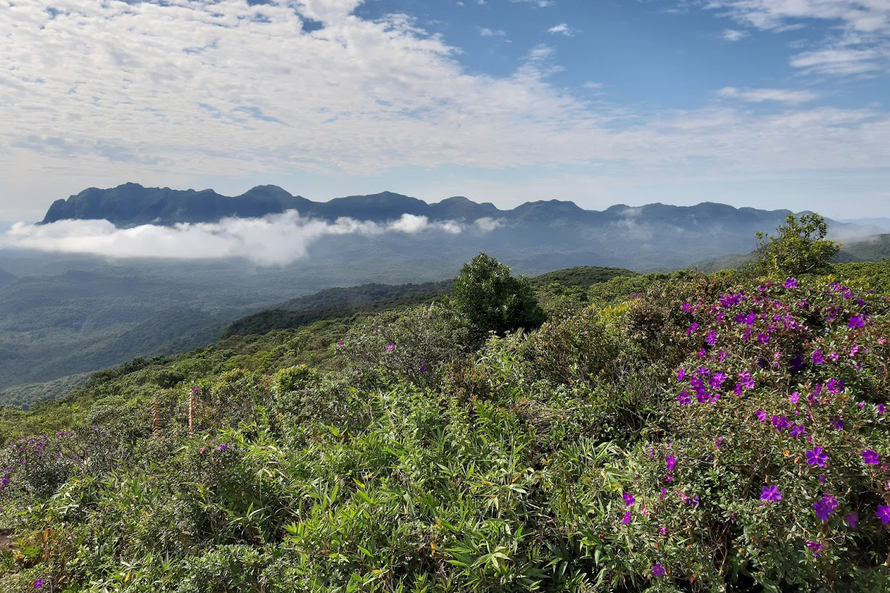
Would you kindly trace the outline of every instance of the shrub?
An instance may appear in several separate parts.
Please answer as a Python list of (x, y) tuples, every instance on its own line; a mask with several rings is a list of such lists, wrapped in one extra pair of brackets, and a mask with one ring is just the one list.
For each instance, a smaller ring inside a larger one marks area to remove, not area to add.
[(881, 515), (890, 495), (888, 418), (883, 400), (889, 388), (887, 366), (888, 302), (883, 298), (861, 296), (836, 283), (804, 285), (791, 277), (784, 282), (731, 291), (712, 301), (685, 301), (679, 310), (688, 320), (685, 334), (691, 348), (675, 379), (672, 427), (661, 442), (639, 445), (627, 464), (635, 477), (623, 487), (638, 496), (627, 529), (646, 551), (647, 563), (666, 566), (672, 578), (697, 579), (710, 586), (748, 575), (761, 585), (774, 590), (795, 585), (824, 586), (832, 590), (876, 590), (877, 582), (888, 583), (884, 563), (890, 550), (890, 534)]
[(615, 370), (613, 366), (619, 353), (617, 341), (608, 332), (604, 322), (600, 319), (597, 309), (593, 307), (587, 307), (574, 315), (566, 318), (549, 320), (530, 339), (536, 368), (542, 377), (558, 383), (585, 383), (596, 377), (614, 375)]
[(528, 280), (522, 277), (516, 278), (511, 276), (509, 268), (482, 252), (470, 262), (464, 265), (455, 281), (454, 290), (454, 299), (456, 307), (468, 320), (476, 343), (481, 345), (489, 331), (499, 335), (522, 328), (528, 330), (537, 328), (545, 319), (544, 313), (538, 304)]
[(389, 312), (363, 320), (354, 326), (343, 339), (338, 342), (337, 351), (346, 358), (348, 370), (366, 378), (373, 378), (376, 374), (391, 380), (405, 380), (415, 385), (430, 387), (438, 386), (451, 363), (459, 358), (465, 350), (469, 333), (465, 320), (458, 316), (453, 308), (442, 302), (416, 306), (398, 312)]
[(802, 214), (799, 220), (792, 214), (788, 215), (785, 224), (778, 227), (778, 236), (772, 237), (760, 232), (757, 233), (758, 242), (756, 272), (773, 277), (799, 276), (805, 274), (825, 273), (830, 269), (830, 262), (842, 245), (825, 239), (827, 232), (827, 224), (819, 214)]

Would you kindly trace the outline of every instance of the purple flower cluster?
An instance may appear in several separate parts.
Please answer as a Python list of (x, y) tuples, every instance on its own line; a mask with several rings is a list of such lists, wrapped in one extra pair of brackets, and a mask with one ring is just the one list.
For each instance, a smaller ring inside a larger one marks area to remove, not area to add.
[[(882, 326), (875, 316), (878, 304), (858, 297), (852, 289), (838, 284), (810, 288), (791, 276), (779, 284), (766, 283), (753, 293), (733, 292), (722, 294), (714, 305), (703, 301), (687, 306), (686, 334), (693, 345), (686, 362), (677, 371), (676, 401), (685, 407), (694, 401), (710, 405), (687, 412), (690, 423), (713, 418), (724, 432), (727, 418), (771, 428), (769, 439), (788, 439), (786, 444), (773, 448), (785, 454), (774, 461), (790, 469), (803, 458), (824, 489), (848, 468), (850, 445), (857, 446), (873, 480), (890, 487), (886, 476), (887, 464), (878, 452), (884, 446), (858, 441), (861, 425), (884, 421), (879, 415), (887, 413), (888, 405), (882, 402), (866, 409), (867, 401), (851, 402), (851, 395), (863, 393), (858, 374), (872, 364), (866, 382), (882, 369), (871, 363), (878, 350), (885, 354), (887, 339), (875, 336), (873, 330)], [(836, 496), (824, 490), (810, 498), (817, 520), (826, 523), (842, 508)], [(762, 485), (759, 499), (763, 506), (783, 504), (782, 490), (792, 487), (779, 475), (774, 483)], [(842, 525), (856, 530), (860, 522), (855, 509), (844, 509)], [(875, 513), (882, 524), (890, 524), (890, 505), (880, 505)], [(823, 552), (823, 541), (806, 541), (806, 546), (816, 558)], [(670, 484), (677, 458), (672, 454), (664, 458)], [(716, 464), (727, 458), (713, 450), (705, 459)], [(690, 497), (678, 491), (682, 501), (692, 504)], [(782, 397), (770, 395), (780, 389), (788, 389)], [(863, 410), (858, 415), (850, 410), (851, 405)], [(832, 436), (830, 430), (843, 431), (847, 432)], [(720, 449), (720, 439), (715, 439), (715, 449)], [(725, 397), (733, 393), (742, 399)], [(662, 501), (667, 493), (662, 487)]]
[(834, 512), (838, 505), (837, 499), (831, 495), (826, 494), (814, 504), (815, 513), (817, 517), (824, 522), (828, 521), (830, 517)]

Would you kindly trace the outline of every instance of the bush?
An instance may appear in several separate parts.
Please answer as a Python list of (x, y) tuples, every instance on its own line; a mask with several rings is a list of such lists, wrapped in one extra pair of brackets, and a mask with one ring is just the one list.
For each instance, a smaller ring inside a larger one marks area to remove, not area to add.
[(672, 427), (661, 442), (639, 445), (627, 464), (635, 478), (624, 486), (638, 497), (626, 528), (648, 553), (648, 563), (661, 563), (673, 577), (696, 578), (706, 585), (744, 580), (746, 574), (770, 591), (797, 585), (822, 586), (830, 590), (871, 591), (888, 582), (886, 570), (877, 568), (886, 561), (890, 543), (885, 517), (890, 476), (886, 461), (890, 454), (889, 417), (882, 401), (888, 391), (887, 356), (888, 304), (885, 298), (860, 296), (842, 285), (818, 283), (804, 287), (791, 277), (785, 282), (731, 291), (712, 301), (686, 301), (679, 310), (687, 317), (688, 328), (675, 341), (689, 340), (690, 350), (675, 379)]
[(428, 305), (419, 305), (397, 312), (389, 312), (363, 320), (355, 325), (337, 345), (338, 352), (347, 359), (347, 368), (363, 378), (372, 379), (377, 376), (392, 380), (403, 380), (419, 386), (430, 387), (438, 386), (450, 365), (462, 355), (466, 348), (469, 332), (466, 321), (457, 315), (455, 310), (446, 303), (435, 303)]
[(777, 278), (807, 274), (823, 273), (830, 270), (830, 262), (842, 245), (825, 239), (827, 232), (827, 224), (819, 214), (803, 214), (799, 220), (792, 214), (787, 215), (786, 223), (777, 228), (778, 236), (773, 238), (758, 231), (757, 263), (754, 268), (757, 273)]
[(454, 290), (454, 299), (456, 307), (468, 320), (476, 345), (481, 344), (489, 332), (502, 336), (508, 332), (520, 329), (532, 330), (541, 325), (545, 319), (545, 314), (538, 304), (528, 280), (522, 277), (516, 278), (511, 276), (509, 268), (482, 252), (470, 262), (464, 265), (455, 281)]
[(531, 345), (537, 370), (545, 378), (558, 383), (585, 383), (596, 377), (614, 376), (614, 365), (619, 353), (617, 341), (609, 334), (595, 307), (587, 307), (575, 315), (562, 319), (555, 319), (545, 323), (531, 338)]

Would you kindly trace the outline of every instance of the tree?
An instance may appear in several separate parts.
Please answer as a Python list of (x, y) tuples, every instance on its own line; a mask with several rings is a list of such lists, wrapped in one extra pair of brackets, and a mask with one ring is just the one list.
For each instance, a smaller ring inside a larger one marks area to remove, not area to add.
[(785, 224), (777, 228), (779, 235), (773, 238), (761, 232), (757, 233), (758, 242), (756, 271), (763, 274), (780, 277), (827, 271), (832, 257), (840, 250), (841, 244), (825, 239), (827, 232), (827, 224), (819, 214), (801, 214), (799, 221), (792, 213), (787, 216)]
[(531, 330), (538, 327), (546, 320), (546, 315), (537, 302), (530, 284), (525, 277), (513, 278), (508, 267), (485, 253), (481, 253), (470, 262), (464, 265), (455, 281), (454, 290), (454, 301), (458, 310), (468, 321), (476, 341), (482, 341), (490, 331), (500, 335), (522, 328)]

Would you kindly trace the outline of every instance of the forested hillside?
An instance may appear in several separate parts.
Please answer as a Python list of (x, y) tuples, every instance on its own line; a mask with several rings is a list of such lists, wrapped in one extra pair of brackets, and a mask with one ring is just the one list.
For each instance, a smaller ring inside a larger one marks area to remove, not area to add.
[(534, 285), (483, 254), (462, 268), (451, 295), (385, 312), (224, 340), (186, 354), (138, 360), (97, 374), (67, 398), (23, 412), (5, 409), (0, 427), (6, 446), (0, 454), (0, 590), (107, 591), (882, 591), (890, 587), (890, 430), (890, 372), (890, 263), (829, 264), (835, 247), (816, 231), (772, 238), (757, 264), (738, 272), (619, 275), (588, 284), (585, 270), (559, 272)]

